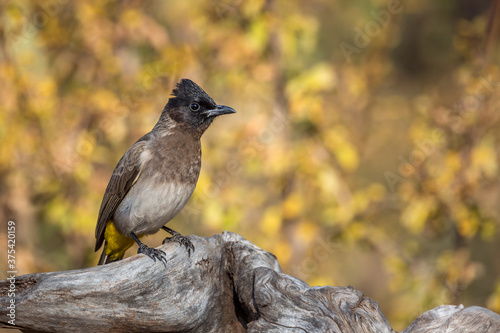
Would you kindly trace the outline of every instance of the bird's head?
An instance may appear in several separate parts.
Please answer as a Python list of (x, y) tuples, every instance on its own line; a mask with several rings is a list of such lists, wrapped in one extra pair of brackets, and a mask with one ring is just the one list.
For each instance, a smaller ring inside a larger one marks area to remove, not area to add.
[(201, 135), (208, 127), (212, 122), (214, 118), (221, 115), (235, 113), (236, 111), (230, 107), (222, 105), (217, 105), (209, 95), (195, 83), (188, 79), (182, 79), (172, 92), (172, 96), (165, 107), (164, 112), (174, 123), (176, 127), (186, 128), (197, 132)]

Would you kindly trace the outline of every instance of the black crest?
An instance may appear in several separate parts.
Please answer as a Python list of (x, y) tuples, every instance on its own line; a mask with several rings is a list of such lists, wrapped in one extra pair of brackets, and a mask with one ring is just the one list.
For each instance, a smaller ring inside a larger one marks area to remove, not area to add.
[(192, 81), (188, 79), (183, 79), (176, 85), (176, 89), (173, 90), (172, 93), (176, 98), (189, 102), (193, 100), (203, 101), (204, 100), (212, 105), (216, 105), (213, 99), (201, 88), (197, 84)]

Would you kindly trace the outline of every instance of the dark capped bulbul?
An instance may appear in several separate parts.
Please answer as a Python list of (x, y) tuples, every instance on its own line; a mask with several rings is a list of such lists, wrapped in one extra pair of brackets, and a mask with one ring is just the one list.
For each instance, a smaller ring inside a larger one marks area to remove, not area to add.
[(151, 248), (140, 241), (141, 236), (155, 233), (161, 228), (172, 235), (163, 241), (175, 241), (185, 246), (189, 255), (195, 248), (188, 239), (165, 225), (181, 211), (193, 193), (199, 176), (201, 165), (201, 146), (200, 139), (215, 117), (236, 112), (230, 107), (216, 104), (207, 93), (191, 80), (183, 79), (177, 84), (157, 123), (152, 130), (141, 138), (125, 152), (114, 170), (104, 195), (100, 209), (95, 233), (96, 241), (95, 251), (99, 250), (104, 242), (104, 247), (99, 263), (100, 265), (122, 259), (126, 250), (132, 246), (135, 241), (139, 246), (138, 252), (166, 263), (165, 253), (159, 249)]

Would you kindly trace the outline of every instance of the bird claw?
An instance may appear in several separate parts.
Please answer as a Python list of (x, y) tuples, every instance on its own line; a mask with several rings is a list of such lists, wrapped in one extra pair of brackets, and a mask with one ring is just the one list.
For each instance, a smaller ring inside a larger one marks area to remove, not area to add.
[(193, 254), (195, 250), (195, 248), (191, 241), (186, 237), (178, 233), (174, 233), (172, 237), (167, 237), (164, 239), (162, 244), (164, 244), (168, 242), (176, 242), (185, 247), (188, 253), (189, 258), (192, 250)]
[(166, 266), (167, 261), (165, 257), (165, 252), (161, 250), (153, 248), (151, 248), (144, 244), (140, 244), (139, 248), (137, 252), (139, 254), (141, 253), (146, 255), (150, 257), (155, 263), (157, 259)]

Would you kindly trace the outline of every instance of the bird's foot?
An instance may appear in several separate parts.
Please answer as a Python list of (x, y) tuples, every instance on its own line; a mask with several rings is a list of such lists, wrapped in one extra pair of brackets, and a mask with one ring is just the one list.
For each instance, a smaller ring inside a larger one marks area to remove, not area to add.
[(189, 258), (192, 251), (194, 254), (195, 248), (191, 241), (185, 236), (183, 236), (179, 233), (169, 228), (164, 227), (166, 228), (163, 229), (172, 234), (172, 237), (168, 237), (163, 240), (163, 244), (167, 243), (168, 242), (176, 242), (185, 247), (188, 253)]
[(156, 262), (157, 259), (166, 266), (167, 261), (165, 257), (165, 252), (161, 250), (149, 247), (145, 244), (141, 243), (137, 252), (138, 254), (142, 253), (148, 256)]

